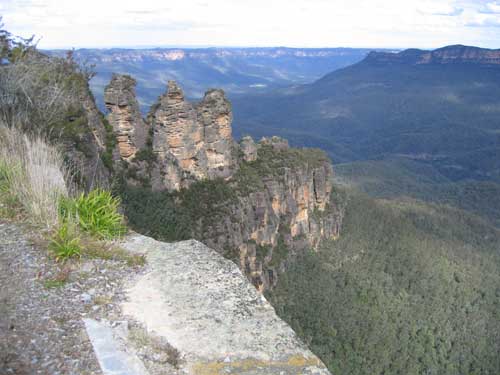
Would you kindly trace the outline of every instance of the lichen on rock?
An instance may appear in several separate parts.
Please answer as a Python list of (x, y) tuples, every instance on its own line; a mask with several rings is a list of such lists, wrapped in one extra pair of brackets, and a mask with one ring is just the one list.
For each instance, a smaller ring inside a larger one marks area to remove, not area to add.
[(127, 301), (122, 304), (124, 313), (148, 328), (154, 334), (164, 338), (179, 351), (182, 358), (181, 369), (186, 374), (312, 374), (325, 375), (330, 374), (320, 359), (314, 355), (287, 324), (279, 318), (264, 296), (255, 290), (235, 264), (199, 242), (193, 240), (174, 243), (163, 243), (137, 234), (126, 239), (122, 246), (129, 251), (144, 253), (147, 259), (148, 271), (130, 281), (127, 290)]

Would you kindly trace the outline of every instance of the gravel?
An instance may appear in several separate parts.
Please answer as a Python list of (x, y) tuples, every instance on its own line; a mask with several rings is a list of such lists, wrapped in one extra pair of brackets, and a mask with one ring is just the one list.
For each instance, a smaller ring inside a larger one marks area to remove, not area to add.
[(84, 327), (83, 318), (104, 319), (111, 321), (124, 321), (119, 305), (124, 299), (122, 285), (130, 278), (141, 272), (141, 267), (128, 267), (125, 262), (97, 259), (83, 259), (62, 264), (58, 263), (42, 247), (34, 245), (30, 238), (35, 238), (35, 233), (26, 226), (0, 222), (0, 374), (72, 374), (85, 375), (102, 374)]

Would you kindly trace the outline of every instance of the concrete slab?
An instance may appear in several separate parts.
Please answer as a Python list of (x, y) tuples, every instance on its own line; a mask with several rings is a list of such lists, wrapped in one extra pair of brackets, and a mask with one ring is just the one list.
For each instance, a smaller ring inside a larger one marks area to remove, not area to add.
[(149, 375), (141, 360), (134, 354), (127, 351), (123, 344), (118, 341), (115, 336), (112, 328), (107, 324), (91, 319), (83, 319), (87, 333), (92, 344), (101, 368), (103, 375)]

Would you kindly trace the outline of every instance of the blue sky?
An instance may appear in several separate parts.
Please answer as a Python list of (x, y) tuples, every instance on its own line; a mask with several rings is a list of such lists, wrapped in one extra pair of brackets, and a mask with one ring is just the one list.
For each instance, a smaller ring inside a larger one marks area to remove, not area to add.
[(500, 49), (500, 1), (476, 0), (423, 0), (419, 1), (397, 0), (163, 0), (88, 0), (84, 1), (64, 0), (0, 0), (0, 14), (7, 29), (15, 34), (26, 36), (34, 34), (40, 39), (39, 46), (43, 48), (153, 46), (279, 46), (302, 47), (377, 47), (400, 48), (409, 47), (432, 48), (450, 44), (465, 44)]

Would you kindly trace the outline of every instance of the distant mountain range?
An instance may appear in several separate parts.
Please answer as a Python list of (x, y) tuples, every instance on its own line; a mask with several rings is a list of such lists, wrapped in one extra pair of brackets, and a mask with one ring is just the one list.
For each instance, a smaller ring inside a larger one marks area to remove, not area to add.
[(461, 46), (450, 46), (433, 51), (408, 50), (397, 53), (371, 52), (363, 61), (327, 75), (312, 84), (295, 86), (270, 92), (263, 95), (241, 96), (233, 100), (236, 133), (258, 136), (278, 134), (288, 138), (295, 145), (316, 146), (327, 150), (336, 163), (396, 157), (408, 159), (432, 165), (440, 173), (451, 180), (472, 179), (500, 181), (500, 51)]
[(431, 51), (427, 51), (416, 49), (410, 49), (397, 53), (378, 52), (373, 51), (366, 57), (366, 61), (371, 63), (390, 64), (405, 64), (409, 65), (432, 64), (463, 64), (486, 65), (500, 65), (500, 50), (483, 49), (478, 47), (473, 47), (461, 45), (453, 45)]
[[(175, 80), (180, 83), (188, 97), (195, 98), (201, 97), (209, 87), (223, 88), (229, 95), (247, 93), (254, 93), (296, 84), (309, 83), (332, 71), (360, 61), (372, 50), (366, 49), (334, 48), (302, 49), (277, 47), (275, 48), (202, 48), (198, 49), (178, 48), (132, 49), (79, 49), (73, 52), (75, 57), (79, 62), (95, 65), (96, 76), (91, 83), (91, 87), (101, 108), (104, 87), (110, 80), (112, 73), (131, 74), (138, 82), (137, 91), (142, 110), (146, 111), (149, 107), (165, 89), (168, 80)], [(46, 52), (55, 55), (64, 55), (66, 51), (55, 50)]]

